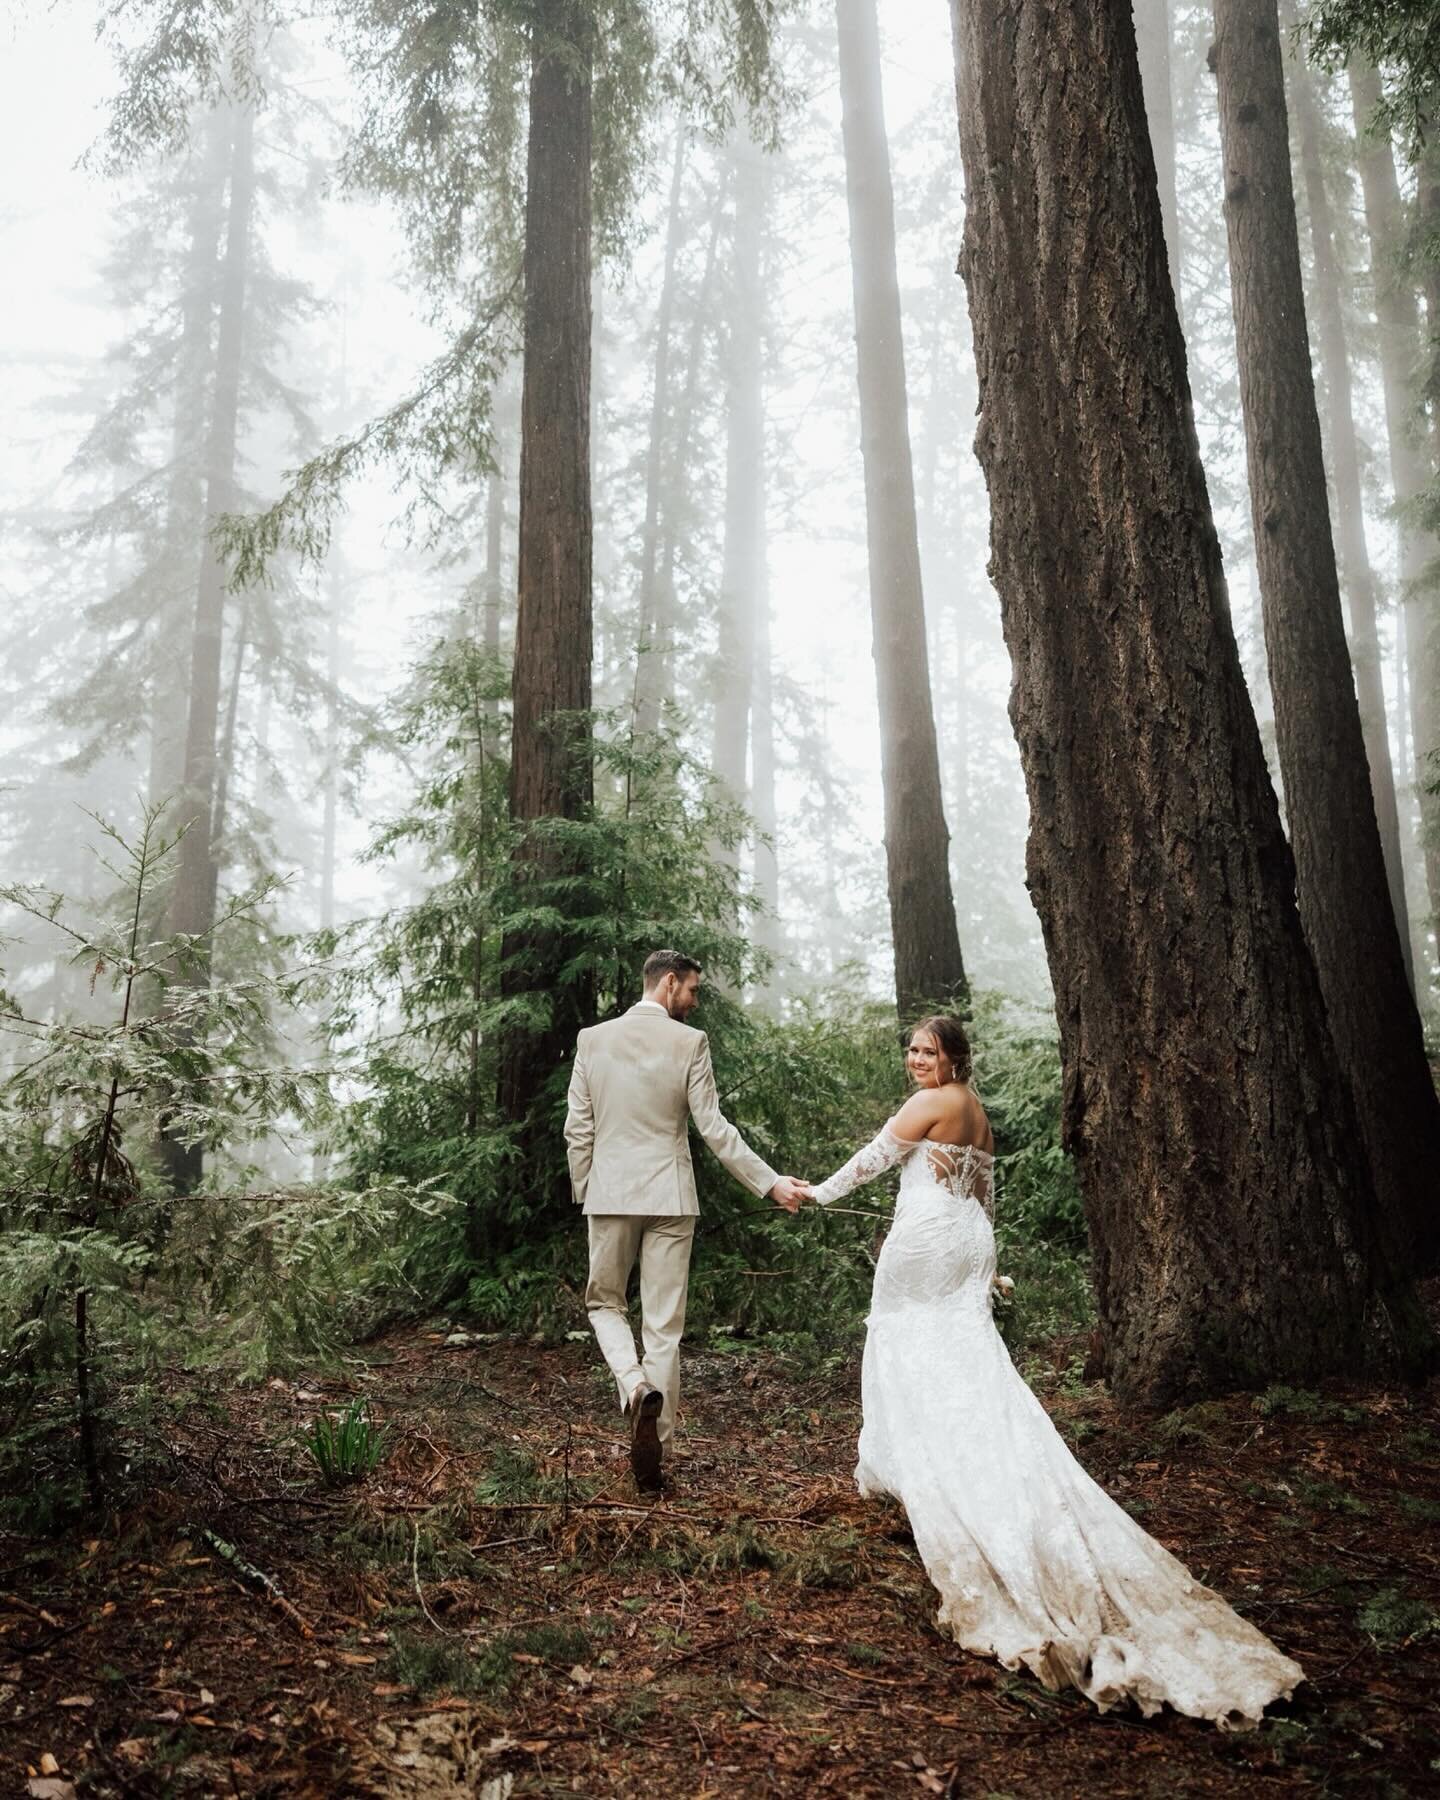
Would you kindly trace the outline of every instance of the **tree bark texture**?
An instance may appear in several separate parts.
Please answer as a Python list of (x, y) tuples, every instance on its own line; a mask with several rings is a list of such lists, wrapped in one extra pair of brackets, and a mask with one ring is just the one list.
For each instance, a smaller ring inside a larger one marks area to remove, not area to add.
[(1218, 81), (1227, 234), (1254, 537), (1277, 738), (1302, 925), (1313, 955), (1342, 1071), (1351, 1084), (1374, 1177), (1380, 1227), (1399, 1270), (1409, 1268), (1423, 1245), (1433, 1255), (1435, 1181), (1440, 1169), (1440, 1107), (1428, 1069), (1387, 879), (1343, 620), (1304, 307), (1276, 0), (1214, 0), (1216, 39), (1210, 56)]
[(1108, 1373), (1123, 1397), (1158, 1404), (1231, 1386), (1356, 1368), (1396, 1333), (1376, 1331), (1381, 1283), (1369, 1240), (1373, 1192), (1293, 898), (1293, 869), (1238, 658), (1193, 421), (1181, 332), (1173, 305), (1128, 0), (952, 0), (967, 211), (962, 253), (980, 385), (978, 452), (990, 491), (992, 567), (1013, 667), (1011, 708), (1032, 810), (1027, 866), (1055, 988), (1063, 1067), (1063, 1131), (1084, 1191)]
[(887, 871), (898, 1009), (903, 1022), (934, 1005), (965, 1001), (968, 992), (951, 885), (926, 636), (896, 262), (893, 194), (884, 113), (876, 0), (837, 0), (840, 84), (854, 303), (873, 641), (879, 709)]
[[(530, 87), (524, 262), (525, 289), (517, 605), (509, 809), (514, 824), (581, 815), (593, 797), (593, 765), (588, 752), (593, 656), (590, 454), (592, 92), (592, 28), (587, 8), (567, 4), (543, 9), (535, 29)], [(545, 1084), (567, 1058), (587, 1008), (584, 993), (559, 981), (567, 946), (564, 932), (507, 935), (503, 989), (509, 995), (544, 994), (549, 1018), (541, 1029), (515, 1028), (507, 1034), (500, 1075), (500, 1106), (512, 1122), (527, 1119)], [(528, 835), (517, 852), (520, 872), (557, 873), (556, 853)]]
[(1404, 217), (1390, 140), (1372, 136), (1369, 129), (1382, 95), (1377, 73), (1360, 62), (1351, 61), (1349, 75), (1356, 134), (1356, 151), (1369, 239), (1388, 444), (1395, 501), (1402, 511), (1399, 529), (1401, 583), (1410, 670), (1410, 723), (1431, 936), (1440, 917), (1440, 797), (1425, 791), (1440, 769), (1435, 760), (1440, 748), (1440, 634), (1432, 630), (1431, 606), (1418, 587), (1428, 564), (1440, 551), (1434, 537), (1402, 513), (1424, 493), (1436, 472), (1436, 452), (1423, 435), (1417, 413), (1417, 383), (1421, 362), (1421, 328), (1415, 281), (1402, 267)]
[[(1337, 546), (1351, 623), (1351, 652), (1374, 807), (1407, 982), (1413, 995), (1415, 984), (1404, 870), (1377, 620), (1377, 592), (1366, 540), (1358, 440), (1354, 417), (1352, 385), (1341, 298), (1341, 277), (1335, 241), (1333, 211), (1323, 165), (1320, 115), (1310, 71), (1301, 55), (1292, 57), (1290, 80), (1312, 238), (1314, 314), (1319, 357), (1327, 400), (1329, 465), (1333, 481)], [(1294, 0), (1288, 0), (1283, 24), (1293, 37)]]

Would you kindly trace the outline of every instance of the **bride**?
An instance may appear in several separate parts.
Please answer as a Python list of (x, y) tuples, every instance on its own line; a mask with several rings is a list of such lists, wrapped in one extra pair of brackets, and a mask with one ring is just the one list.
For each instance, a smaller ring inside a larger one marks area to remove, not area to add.
[(1129, 1697), (1149, 1716), (1163, 1704), (1234, 1730), (1252, 1726), (1272, 1701), (1289, 1695), (1304, 1673), (1155, 1541), (1084, 1472), (1015, 1368), (990, 1315), (997, 1263), (993, 1230), (993, 1140), (986, 1114), (970, 1084), (971, 1048), (958, 1020), (931, 1016), (911, 1032), (905, 1061), (917, 1090), (874, 1139), (812, 1193), (815, 1202), (831, 1203), (898, 1164), (904, 1165), (893, 1224), (877, 1264), (862, 1369), (863, 1418), (856, 1478), (863, 1495), (891, 1494), (904, 1503), (918, 1549), (941, 1598), (939, 1622), (966, 1648), (1015, 1669), (1025, 1664), (1050, 1689), (1074, 1685), (1103, 1711)]

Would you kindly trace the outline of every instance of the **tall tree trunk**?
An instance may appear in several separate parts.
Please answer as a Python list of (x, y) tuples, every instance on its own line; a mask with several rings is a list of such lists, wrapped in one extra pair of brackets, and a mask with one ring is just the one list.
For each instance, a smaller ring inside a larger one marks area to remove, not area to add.
[(752, 812), (756, 829), (754, 852), (754, 883), (763, 909), (756, 923), (756, 938), (762, 947), (773, 954), (780, 950), (778, 828), (769, 576), (763, 574), (756, 605), (754, 682), (751, 729), (752, 787)]
[(326, 639), (326, 675), (329, 692), (326, 717), (321, 842), (320, 925), (327, 932), (335, 926), (335, 888), (338, 848), (338, 816), (340, 792), (340, 726), (341, 622), (344, 584), (338, 548), (332, 546), (329, 555), (329, 572)]
[[(235, 508), (239, 402), (255, 184), (253, 105), (241, 103), (234, 108), (229, 200), (220, 284), (213, 390), (205, 464), (205, 536), (194, 616), (181, 819), (186, 828), (170, 908), (170, 930), (196, 938), (195, 959), (202, 977), (209, 960), (208, 934), (214, 923), (218, 871), (214, 865), (213, 827), (226, 571), (209, 535), (220, 517)], [(165, 1140), (165, 1157), (175, 1192), (193, 1192), (203, 1174), (203, 1151)], [(197, 970), (181, 971), (181, 979), (193, 978)]]
[[(592, 697), (591, 477), (590, 464), (592, 85), (593, 30), (588, 8), (566, 2), (547, 8), (534, 33), (530, 90), (524, 261), (525, 290), (518, 569), (509, 808), (512, 821), (522, 827), (548, 817), (579, 817), (593, 797), (588, 718)], [(560, 979), (567, 948), (564, 933), (527, 930), (506, 934), (502, 991), (509, 996), (539, 993), (548, 1018), (542, 1029), (511, 1028), (503, 1045), (499, 1083), (500, 1108), (511, 1122), (528, 1120), (546, 1084), (572, 1053), (575, 1033), (588, 1011), (587, 989)], [(528, 834), (517, 851), (519, 873), (554, 874), (561, 868), (555, 851)], [(547, 1129), (542, 1121), (532, 1138), (538, 1153)]]
[(743, 127), (736, 130), (731, 152), (735, 186), (733, 278), (726, 352), (726, 479), (712, 768), (735, 801), (748, 801), (747, 765), (754, 683), (757, 617), (765, 581), (765, 492), (763, 382), (760, 278), (765, 174), (762, 151)]
[(1161, 205), (1168, 266), (1177, 315), (1184, 318), (1181, 278), (1181, 252), (1171, 68), (1171, 25), (1169, 0), (1135, 0), (1134, 18), (1145, 107)]
[(1240, 386), (1265, 639), (1301, 921), (1314, 958), (1339, 1060), (1357, 1103), (1361, 1133), (1369, 1152), (1382, 1231), (1400, 1270), (1437, 1251), (1432, 1194), (1440, 1167), (1440, 1106), (1429, 1073), (1387, 878), (1343, 621), (1305, 316), (1276, 0), (1214, 0), (1216, 39), (1210, 56), (1218, 81), (1227, 229)]
[(837, 0), (840, 83), (855, 318), (873, 641), (879, 705), (887, 867), (897, 1001), (902, 1022), (930, 1005), (965, 1001), (968, 992), (953, 899), (930, 681), (908, 421), (889, 150), (884, 115), (876, 0)]
[[(1337, 545), (1350, 614), (1352, 659), (1372, 795), (1407, 981), (1413, 996), (1415, 982), (1398, 815), (1378, 638), (1376, 586), (1366, 544), (1359, 456), (1331, 202), (1324, 174), (1319, 111), (1309, 70), (1302, 55), (1293, 57), (1290, 75), (1311, 230), (1314, 275), (1312, 290), (1319, 353), (1327, 399), (1329, 462), (1334, 484)], [(1293, 38), (1294, 4), (1286, 0), (1284, 25)]]
[(704, 360), (705, 335), (712, 322), (710, 307), (722, 225), (725, 194), (723, 181), (715, 199), (702, 273), (691, 314), (686, 346), (685, 376), (677, 408), (661, 516), (661, 551), (656, 593), (655, 641), (659, 652), (655, 658), (662, 701), (673, 699), (675, 683), (676, 592), (675, 565), (684, 530), (695, 412)]
[(681, 237), (682, 195), (685, 164), (686, 130), (683, 120), (677, 126), (668, 208), (663, 271), (657, 315), (652, 400), (645, 470), (645, 512), (642, 534), (634, 702), (636, 731), (643, 735), (655, 732), (666, 691), (665, 672), (666, 648), (660, 638), (660, 509), (665, 470), (665, 440), (670, 421), (670, 378), (671, 340), (676, 287), (676, 263)]
[(1434, 538), (1403, 513), (1425, 491), (1436, 470), (1434, 456), (1417, 431), (1415, 383), (1421, 347), (1420, 325), (1415, 284), (1400, 268), (1404, 236), (1402, 205), (1390, 141), (1369, 133), (1381, 95), (1378, 74), (1358, 61), (1350, 62), (1349, 76), (1357, 140), (1356, 151), (1369, 239), (1389, 453), (1395, 502), (1402, 510), (1399, 528), (1401, 584), (1410, 667), (1410, 720), (1431, 935), (1440, 917), (1440, 798), (1426, 791), (1427, 780), (1434, 780), (1440, 736), (1440, 646), (1430, 628), (1430, 608), (1418, 585), (1437, 548)]
[(230, 794), (235, 772), (241, 690), (250, 637), (251, 614), (248, 600), (243, 609), (234, 647), (223, 725), (220, 731), (217, 753), (215, 787), (210, 829), (211, 846), (209, 910), (212, 920), (215, 915), (218, 893), (218, 869), (227, 851), (226, 834), (230, 820)]
[(199, 127), (204, 141), (195, 162), (196, 186), (190, 206), (189, 239), (180, 309), (181, 325), (175, 376), (170, 479), (166, 496), (165, 568), (174, 575), (175, 590), (162, 600), (156, 622), (158, 644), (151, 700), (151, 739), (147, 794), (153, 806), (178, 795), (184, 780), (190, 643), (186, 634), (176, 630), (178, 616), (190, 621), (203, 543), (205, 442), (211, 395), (217, 263), (232, 137), (221, 112), (208, 115)]
[[(962, 255), (980, 383), (979, 456), (990, 488), (992, 567), (1014, 670), (1011, 709), (1032, 809), (1027, 869), (1054, 980), (1063, 1065), (1064, 1131), (1085, 1195), (1109, 1374), (1122, 1396), (1158, 1404), (1238, 1384), (1352, 1369), (1380, 1354), (1383, 1274), (1370, 1249), (1370, 1179), (1292, 896), (1294, 872), (1240, 667), (1194, 426), (1182, 338), (1170, 288), (1128, 0), (952, 0), (967, 211)], [(1402, 1293), (1396, 1337), (1409, 1346), (1415, 1330)]]

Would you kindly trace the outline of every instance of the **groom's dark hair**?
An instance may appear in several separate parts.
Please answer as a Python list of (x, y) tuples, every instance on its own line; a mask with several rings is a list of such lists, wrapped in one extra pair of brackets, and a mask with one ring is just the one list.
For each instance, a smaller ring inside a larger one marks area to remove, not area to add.
[(659, 949), (650, 953), (643, 966), (642, 973), (643, 988), (647, 991), (654, 987), (669, 973), (681, 979), (690, 973), (702, 973), (702, 965), (694, 959), (673, 949)]

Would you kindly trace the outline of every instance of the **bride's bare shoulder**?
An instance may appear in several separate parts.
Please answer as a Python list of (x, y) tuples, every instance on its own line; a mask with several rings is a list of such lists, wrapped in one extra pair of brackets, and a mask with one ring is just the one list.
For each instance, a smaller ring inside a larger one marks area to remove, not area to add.
[(954, 1142), (968, 1144), (989, 1152), (993, 1152), (993, 1135), (985, 1109), (968, 1085), (956, 1084), (943, 1090), (946, 1103), (946, 1124), (950, 1127)]

